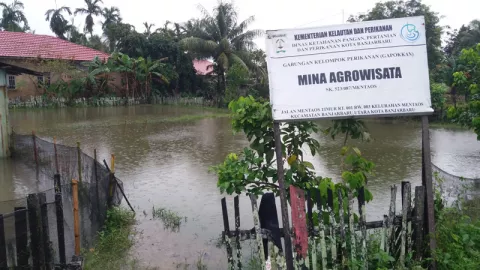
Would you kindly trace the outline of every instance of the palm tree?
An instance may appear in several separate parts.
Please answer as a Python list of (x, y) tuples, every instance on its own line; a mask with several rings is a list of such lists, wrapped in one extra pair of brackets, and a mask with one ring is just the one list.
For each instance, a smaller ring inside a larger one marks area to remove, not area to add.
[(152, 23), (152, 24), (147, 23), (149, 22), (144, 22), (143, 25), (145, 26), (145, 30), (144, 34), (147, 36), (150, 36), (152, 33), (151, 29), (156, 25)]
[[(21, 32), (25, 32), (29, 29), (28, 22), (25, 15), (23, 11), (25, 5), (20, 1), (14, 0), (12, 4), (8, 5), (6, 3), (0, 2), (0, 7), (3, 7), (2, 16), (0, 23), (0, 29), (7, 31)], [(23, 26), (20, 25), (23, 24)]]
[(468, 29), (460, 38), (460, 42), (463, 48), (469, 48), (474, 46), (479, 43), (480, 43), (480, 20), (474, 20), (469, 23)]
[(216, 63), (216, 71), (219, 77), (219, 85), (223, 85), (218, 90), (223, 94), (226, 88), (225, 74), (229, 67), (236, 64), (252, 70), (257, 67), (252, 59), (250, 51), (256, 47), (252, 39), (262, 36), (263, 32), (259, 30), (247, 30), (248, 26), (254, 21), (254, 15), (239, 23), (237, 21), (237, 14), (232, 3), (220, 2), (211, 16), (202, 6), (199, 6), (204, 16), (197, 28), (191, 33), (192, 37), (187, 37), (180, 42), (188, 51), (192, 51), (195, 55), (201, 58), (207, 58), (212, 57)]
[(46, 18), (46, 21), (50, 21), (50, 29), (60, 38), (66, 40), (66, 38), (65, 34), (70, 30), (71, 26), (62, 14), (63, 11), (67, 12), (70, 16), (72, 13), (69, 7), (64, 6), (58, 9), (52, 9), (48, 10), (45, 14)]
[(102, 13), (105, 20), (102, 23), (102, 29), (104, 29), (109, 25), (118, 23), (122, 21), (122, 19), (120, 15), (120, 11), (118, 7), (113, 7), (109, 8), (103, 8)]
[(101, 0), (85, 0), (85, 2), (87, 6), (86, 8), (78, 8), (76, 9), (74, 14), (77, 15), (78, 13), (83, 14), (87, 14), (86, 18), (85, 19), (85, 26), (84, 28), (85, 32), (89, 32), (92, 37), (93, 35), (93, 27), (95, 23), (94, 22), (93, 16), (97, 16), (102, 15), (102, 10), (100, 6), (98, 4), (104, 2)]

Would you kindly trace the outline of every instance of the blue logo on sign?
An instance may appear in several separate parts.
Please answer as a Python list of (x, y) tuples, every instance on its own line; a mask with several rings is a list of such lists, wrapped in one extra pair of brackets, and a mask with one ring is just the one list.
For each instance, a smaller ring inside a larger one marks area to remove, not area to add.
[(405, 24), (401, 29), (400, 34), (403, 39), (408, 42), (413, 42), (417, 40), (420, 36), (420, 34), (417, 30), (415, 25), (411, 24)]

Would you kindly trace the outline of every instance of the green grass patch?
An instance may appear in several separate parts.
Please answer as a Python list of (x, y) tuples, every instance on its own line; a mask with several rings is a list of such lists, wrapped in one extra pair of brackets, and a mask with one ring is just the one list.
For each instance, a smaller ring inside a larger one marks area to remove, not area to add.
[(133, 232), (133, 226), (135, 222), (135, 218), (134, 213), (129, 210), (121, 208), (113, 208), (108, 211), (106, 223), (104, 229), (99, 234), (95, 247), (84, 251), (84, 270), (97, 270), (122, 269), (127, 265), (131, 264), (131, 260), (128, 255), (130, 248), (134, 245)]
[(163, 222), (165, 230), (166, 229), (168, 229), (174, 232), (178, 232), (182, 223), (187, 221), (187, 217), (182, 217), (175, 212), (171, 210), (169, 210), (165, 208), (157, 208), (153, 207), (152, 210), (152, 215), (154, 219), (159, 219)]

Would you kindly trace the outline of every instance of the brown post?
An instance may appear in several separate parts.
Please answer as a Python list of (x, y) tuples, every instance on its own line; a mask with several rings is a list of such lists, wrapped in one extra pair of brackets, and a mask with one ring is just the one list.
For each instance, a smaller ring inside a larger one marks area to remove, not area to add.
[(8, 269), (7, 260), (7, 253), (5, 236), (4, 229), (5, 228), (4, 223), (4, 219), (2, 214), (0, 214), (0, 269)]
[(292, 241), (290, 232), (290, 228), (288, 214), (288, 210), (286, 192), (284, 180), (284, 169), (281, 137), (280, 124), (279, 122), (274, 122), (274, 128), (275, 148), (277, 168), (278, 183), (279, 185), (280, 197), (282, 216), (282, 221), (284, 233), (285, 252), (286, 266), (287, 270), (293, 270), (294, 268), (293, 256), (292, 247)]
[(306, 215), (305, 202), (305, 192), (301, 189), (292, 185), (290, 187), (290, 197), (292, 216), (292, 222), (294, 234), (294, 244), (296, 255), (297, 264), (300, 262), (305, 262), (308, 258), (307, 259), (308, 251), (308, 235)]
[(78, 176), (79, 182), (82, 182), (82, 168), (81, 155), (80, 142), (77, 142), (77, 151), (78, 167)]
[[(429, 246), (430, 256), (434, 255), (434, 251), (436, 248), (435, 230), (434, 209), (434, 196), (432, 176), (431, 155), (430, 146), (430, 142), (429, 125), (428, 116), (422, 116), (422, 183), (425, 187), (426, 193), (425, 203), (426, 207), (426, 232), (429, 237)], [(431, 269), (436, 269), (436, 264), (435, 260), (432, 260)]]
[(424, 241), (423, 235), (424, 237), (424, 211), (425, 203), (424, 205), (425, 199), (425, 186), (416, 186), (415, 189), (415, 197), (414, 202), (415, 206), (414, 213), (414, 236), (415, 258), (420, 261), (423, 257), (424, 245), (423, 241)]
[(95, 147), (94, 152), (94, 172), (95, 176), (94, 177), (95, 181), (96, 193), (96, 198), (98, 203), (97, 204), (98, 211), (100, 214), (100, 203), (99, 186), (98, 179), (97, 162), (97, 151)]
[(110, 174), (109, 181), (109, 185), (108, 202), (108, 206), (111, 207), (113, 203), (113, 196), (115, 184), (115, 175), (114, 177), (115, 169), (115, 157), (113, 153), (111, 156)]
[(75, 248), (75, 255), (78, 256), (80, 255), (81, 244), (80, 243), (80, 228), (79, 211), (78, 190), (78, 181), (74, 179), (72, 179), (72, 189), (73, 205), (74, 225)]

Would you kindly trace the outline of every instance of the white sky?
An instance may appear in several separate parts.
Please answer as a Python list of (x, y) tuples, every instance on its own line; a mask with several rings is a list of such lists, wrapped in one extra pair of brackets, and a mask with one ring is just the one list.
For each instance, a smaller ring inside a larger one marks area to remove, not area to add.
[[(378, 0), (236, 0), (235, 3), (241, 20), (254, 14), (256, 20), (250, 29), (261, 29), (265, 30), (274, 29), (316, 26), (338, 24), (347, 19), (349, 15), (367, 11), (373, 7)], [(200, 17), (200, 13), (196, 5), (201, 4), (210, 12), (218, 0), (103, 0), (105, 7), (115, 6), (119, 7), (124, 21), (135, 26), (138, 31), (144, 31), (143, 22), (155, 23), (155, 28), (162, 26), (167, 19), (173, 22), (183, 22), (193, 17)], [(432, 9), (444, 17), (441, 21), (441, 25), (449, 25), (453, 28), (458, 28), (474, 19), (480, 19), (480, 0), (424, 0), (423, 3), (430, 5)], [(73, 9), (84, 6), (84, 0), (23, 0), (25, 7), (25, 12), (31, 28), (38, 34), (48, 34), (53, 35), (45, 18), (45, 12), (49, 9), (63, 6), (67, 6)], [(84, 17), (79, 15), (75, 19), (75, 24), (83, 28)], [(264, 48), (264, 42), (262, 38), (256, 42), (260, 48)], [(100, 18), (96, 18), (96, 33), (101, 34), (98, 24)], [(3, 0), (8, 4), (14, 0)]]

